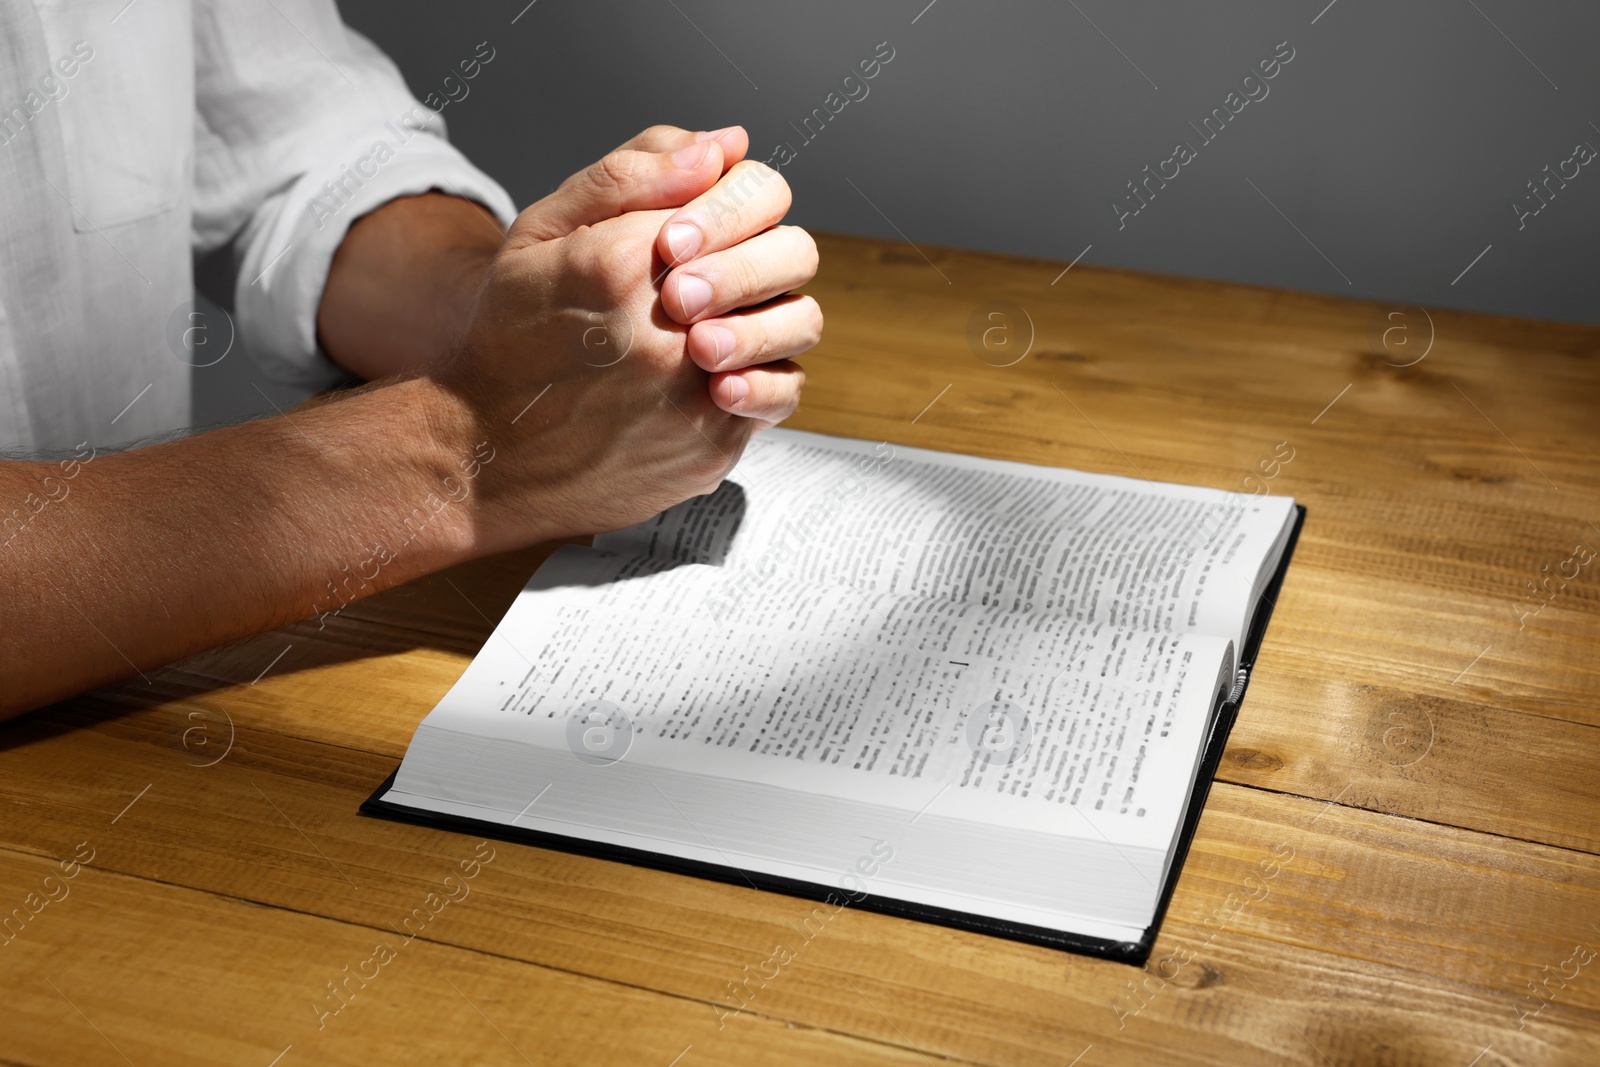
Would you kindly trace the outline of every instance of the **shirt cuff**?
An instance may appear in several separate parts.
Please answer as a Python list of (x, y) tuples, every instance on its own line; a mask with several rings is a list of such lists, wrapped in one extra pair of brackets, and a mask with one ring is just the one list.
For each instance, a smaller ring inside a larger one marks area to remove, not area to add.
[(262, 206), (242, 235), (244, 250), (237, 281), (234, 309), (241, 337), (265, 374), (276, 380), (320, 391), (349, 380), (351, 376), (332, 362), (316, 341), (316, 317), (334, 254), (354, 221), (395, 198), (437, 191), (474, 201), (490, 210), (508, 227), (517, 213), (506, 191), (438, 135), (390, 122), (379, 135), (354, 142), (332, 157), (342, 162), (308, 172)]

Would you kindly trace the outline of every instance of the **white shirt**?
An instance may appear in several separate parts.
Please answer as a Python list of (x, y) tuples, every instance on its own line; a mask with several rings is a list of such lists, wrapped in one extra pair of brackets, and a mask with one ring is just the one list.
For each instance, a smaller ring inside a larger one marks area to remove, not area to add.
[(323, 387), (343, 377), (315, 343), (315, 316), (333, 254), (352, 221), (393, 198), (435, 189), (479, 201), (509, 223), (515, 211), (505, 191), (447, 144), (441, 117), (412, 98), (395, 67), (369, 41), (344, 27), (331, 0), (0, 0), (0, 449), (73, 449), (83, 442), (112, 444), (181, 428), (189, 421), (192, 353), (182, 343), (192, 296), (193, 256), (228, 249), (237, 267), (234, 322), (247, 347), (273, 378)]

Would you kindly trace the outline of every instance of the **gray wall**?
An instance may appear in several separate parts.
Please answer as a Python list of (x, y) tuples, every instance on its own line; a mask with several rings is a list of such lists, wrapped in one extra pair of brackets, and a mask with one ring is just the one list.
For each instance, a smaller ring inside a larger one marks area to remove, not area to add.
[[(798, 151), (782, 169), (796, 192), (791, 221), (816, 228), (1409, 303), (1593, 323), (1599, 319), (1600, 162), (1583, 166), (1544, 208), (1519, 222), (1513, 203), (1539, 204), (1525, 188), (1565, 162), (1581, 140), (1600, 149), (1600, 4), (1508, 0), (1113, 2), (1111, 0), (814, 0), (799, 5), (730, 0), (496, 0), (494, 3), (340, 0), (346, 19), (396, 58), (418, 98), (459, 96), (442, 109), (454, 141), (525, 204), (651, 123), (695, 128), (746, 124), (755, 156), (768, 159), (780, 142)], [(269, 381), (245, 358), (195, 373), (195, 421), (202, 426), (270, 412), (296, 402), (301, 391)], [(1286, 41), (1294, 55), (1209, 144), (1196, 127)], [(1120, 220), (1111, 205), (1129, 196), (1126, 183), (1159, 168), (1180, 140), (1197, 150), (1138, 214)], [(789, 124), (799, 125), (830, 93), (861, 98), (845, 104), (808, 143)], [(466, 83), (447, 80), (483, 41), (495, 49), (494, 59)], [(894, 57), (868, 82), (843, 84), (886, 41)]]
[[(1600, 165), (1586, 166), (1521, 230), (1512, 204), (1546, 165), (1556, 169), (1582, 140), (1600, 149), (1600, 4), (1456, 0), (1380, 4), (1367, 0), (1231, 0), (1206, 4), (947, 0), (827, 0), (790, 4), (700, 0), (509, 0), (477, 4), (341, 0), (344, 17), (395, 57), (418, 96), (440, 91), (457, 62), (487, 40), (497, 56), (444, 111), (453, 139), (525, 204), (641, 127), (660, 121), (700, 128), (739, 122), (750, 128), (758, 159), (783, 140), (799, 148), (785, 172), (797, 194), (791, 221), (811, 227), (1043, 257), (1100, 264), (1430, 305), (1587, 322), (1598, 320), (1596, 238), (1600, 236)], [(792, 130), (883, 40), (895, 58), (808, 145)], [(1285, 40), (1295, 56), (1209, 145), (1192, 129)], [(1148, 164), (1154, 170), (1183, 139), (1197, 156), (1120, 230), (1111, 206)]]

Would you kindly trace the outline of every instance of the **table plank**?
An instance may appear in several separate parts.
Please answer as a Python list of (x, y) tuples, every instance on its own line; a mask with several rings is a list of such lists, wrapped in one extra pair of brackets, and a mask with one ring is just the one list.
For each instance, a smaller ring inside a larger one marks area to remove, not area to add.
[[(713, 1012), (704, 1004), (456, 947), (430, 935), (461, 915), (493, 906), (474, 891), (493, 882), (498, 855), (453, 893), (459, 898), (411, 929), (401, 924), (426, 898), (420, 894), (391, 908), (388, 922), (353, 923), (117, 874), (94, 864), (81, 869), (57, 902), (48, 903), (0, 953), (0, 997), (7, 1057), (26, 1065), (308, 1063), (361, 1065), (484, 1062), (558, 1064), (641, 1062), (665, 1065), (682, 1055), (691, 1063), (907, 1065), (925, 1062), (914, 1050), (750, 1014), (715, 1029)], [(0, 883), (38, 885), (58, 867), (50, 861), (0, 848)], [(479, 854), (469, 841), (457, 838), (443, 871)], [(103, 858), (109, 860), (122, 842), (102, 830)]]
[[(1405, 990), (1406, 1048), (1417, 1063), (1448, 1054), (1464, 1063), (1488, 1044), (1533, 1063), (1562, 1048), (1600, 1055), (1600, 983), (1566, 982), (1525, 1031), (1515, 1026), (1528, 982), (1561, 967), (1578, 941), (1600, 942), (1585, 922), (1600, 914), (1600, 857), (1223, 784), (1215, 789), (1152, 960), (1153, 979), (1132, 968), (882, 916), (848, 911), (835, 918), (738, 1015), (864, 1036), (872, 1041), (978, 1063), (1061, 1063), (1063, 1051), (1096, 1045), (1096, 1062), (1136, 1062), (1160, 1049), (1176, 1063), (1301, 1062), (1306, 1038), (1335, 1063), (1370, 1063), (1370, 1033), (1399, 1026), (1391, 1012), (1395, 987)], [(241, 731), (228, 755), (212, 767), (194, 767), (177, 731), (181, 708), (150, 708), (58, 732), (45, 716), (26, 724), (0, 758), (6, 800), (32, 809), (9, 835), (41, 863), (87, 840), (97, 851), (93, 869), (110, 877), (187, 887), (214, 898), (369, 927), (399, 921), (473, 848), (470, 837), (358, 816), (354, 808), (391, 763), (381, 756), (277, 733)], [(794, 933), (813, 905), (786, 897), (539, 849), (499, 845), (471, 900), (426, 935), (454, 948), (695, 1003), (703, 1022), (682, 1032), (685, 1043), (716, 1030), (717, 1004), (733, 1008), (727, 988)], [(0, 971), (28, 982), (30, 960), (14, 964), (0, 951)], [(1268, 856), (1282, 861), (1275, 878), (1250, 880)], [(1193, 961), (1160, 962), (1187, 948)], [(1146, 983), (1137, 1000), (1128, 983)]]

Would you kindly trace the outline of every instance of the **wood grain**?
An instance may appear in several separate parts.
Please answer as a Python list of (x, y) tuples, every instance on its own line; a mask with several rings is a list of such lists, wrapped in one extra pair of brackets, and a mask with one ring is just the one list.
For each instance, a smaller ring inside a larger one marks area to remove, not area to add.
[[(1593, 770), (1600, 733), (1600, 582), (1593, 564), (1529, 616), (1523, 587), (1581, 543), (1600, 546), (1598, 329), (1433, 312), (1434, 347), (1413, 367), (1380, 342), (1389, 309), (1378, 305), (1181, 279), (828, 237), (815, 292), (829, 315), (827, 340), (811, 357), (799, 428), (1236, 490), (1280, 441), (1296, 455), (1268, 485), (1308, 505), (1309, 519), (1245, 705), (1149, 968), (1144, 971), (847, 909), (740, 1009), (727, 990), (810, 910), (795, 899), (503, 843), (471, 884), (321, 1027), (315, 999), (398, 928), (476, 846), (471, 838), (357, 816), (356, 805), (396, 764), (418, 720), (455, 679), (546, 549), (484, 560), (353, 605), (324, 625), (301, 623), (9, 724), (0, 738), (0, 917), (23, 902), (81, 841), (96, 851), (69, 889), (0, 944), (0, 1061), (20, 1064), (388, 1062), (678, 1063), (1083, 1063), (1579, 1064), (1600, 1061), (1600, 958), (1579, 967), (1575, 946), (1600, 947), (1600, 789)], [(969, 345), (969, 323), (1001, 300), (1024, 309), (1035, 334), (1025, 359), (998, 367)], [(1266, 856), (1289, 857), (1270, 882), (1251, 877)]]

